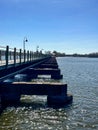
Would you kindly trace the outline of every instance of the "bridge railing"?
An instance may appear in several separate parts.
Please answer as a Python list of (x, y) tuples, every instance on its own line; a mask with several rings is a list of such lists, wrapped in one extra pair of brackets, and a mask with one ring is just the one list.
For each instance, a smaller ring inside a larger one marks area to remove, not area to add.
[(8, 67), (10, 65), (14, 65), (15, 67), (16, 64), (20, 64), (33, 61), (34, 60), (46, 57), (46, 55), (41, 52), (35, 51), (37, 52), (33, 52), (28, 50), (28, 51), (20, 49), (12, 48), (11, 48), (8, 46), (5, 47), (1, 46), (0, 47), (0, 67)]

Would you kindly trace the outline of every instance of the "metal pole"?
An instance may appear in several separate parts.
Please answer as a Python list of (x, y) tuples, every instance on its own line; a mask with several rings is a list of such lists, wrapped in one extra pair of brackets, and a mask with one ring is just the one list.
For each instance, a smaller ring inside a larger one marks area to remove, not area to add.
[(16, 48), (14, 48), (14, 67), (16, 64)]
[(24, 49), (24, 64), (26, 60), (26, 51)]
[(23, 40), (23, 50), (25, 50), (25, 40)]
[(6, 46), (6, 53), (5, 57), (6, 61), (6, 67), (8, 67), (8, 60), (9, 50), (9, 46)]
[(20, 56), (19, 54), (20, 60), (20, 65), (21, 63), (21, 48), (20, 51)]
[(29, 42), (28, 41), (26, 37), (24, 37), (23, 44), (23, 52), (25, 49), (25, 42)]

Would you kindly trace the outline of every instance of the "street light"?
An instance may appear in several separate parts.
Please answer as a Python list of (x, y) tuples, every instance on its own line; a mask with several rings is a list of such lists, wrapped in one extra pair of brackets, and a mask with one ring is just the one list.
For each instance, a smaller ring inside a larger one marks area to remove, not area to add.
[(23, 44), (23, 50), (25, 50), (25, 42), (29, 42), (28, 41), (26, 37), (24, 37)]

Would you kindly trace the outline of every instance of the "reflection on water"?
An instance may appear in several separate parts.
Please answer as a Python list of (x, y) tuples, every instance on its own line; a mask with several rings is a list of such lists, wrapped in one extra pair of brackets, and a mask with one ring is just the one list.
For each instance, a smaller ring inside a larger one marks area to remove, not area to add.
[[(0, 116), (0, 130), (97, 130), (98, 128), (98, 59), (82, 58), (58, 58), (58, 62), (60, 66), (62, 74), (63, 74), (64, 78), (60, 81), (68, 84), (68, 89), (69, 93), (72, 93), (74, 98), (73, 102), (74, 103), (66, 107), (54, 109), (55, 108), (49, 108), (47, 105), (47, 97), (45, 96), (22, 96), (21, 99), (21, 103), (17, 106), (7, 107)], [(40, 81), (44, 80), (44, 78), (39, 79)], [(47, 78), (47, 81), (51, 80)]]
[(12, 129), (14, 128), (15, 130), (19, 129), (17, 130), (26, 130), (26, 129), (31, 130), (35, 130), (42, 129), (40, 130), (45, 129), (43, 130), (51, 129), (49, 130), (54, 129), (59, 129), (59, 130), (63, 129), (62, 127), (62, 123), (64, 128), (65, 128), (69, 127), (65, 124), (68, 122), (68, 115), (67, 115), (65, 110), (61, 109), (56, 110), (51, 108), (42, 108), (32, 109), (32, 107), (20, 107), (16, 108), (12, 107), (11, 108), (7, 108), (7, 110), (3, 113), (3, 117), (0, 118), (2, 119), (4, 123), (2, 123), (2, 128), (0, 125), (0, 129), (2, 130), (3, 129)]

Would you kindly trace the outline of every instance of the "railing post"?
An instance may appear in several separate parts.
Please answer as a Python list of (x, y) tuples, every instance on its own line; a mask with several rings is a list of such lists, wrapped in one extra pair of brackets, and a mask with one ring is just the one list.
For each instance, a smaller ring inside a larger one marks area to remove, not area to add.
[(20, 60), (20, 65), (21, 63), (21, 48), (20, 50), (19, 56)]
[(34, 58), (34, 52), (32, 52), (31, 56), (32, 58), (32, 62)]
[(9, 52), (10, 56), (10, 61), (11, 59), (11, 51)]
[(1, 49), (0, 51), (0, 62), (1, 60)]
[(27, 62), (29, 62), (29, 51), (27, 51)]
[(30, 63), (31, 61), (31, 56), (32, 52), (30, 50)]
[(24, 52), (22, 52), (21, 55), (21, 61), (23, 64), (24, 60)]
[(14, 48), (14, 67), (16, 64), (16, 48)]
[(28, 58), (30, 62), (30, 51), (28, 51)]
[(8, 67), (8, 60), (9, 50), (9, 46), (6, 46), (6, 51), (5, 55), (6, 63), (6, 67)]
[(30, 61), (30, 51), (28, 51), (28, 61)]
[(24, 49), (24, 64), (26, 60), (26, 51)]
[(32, 52), (32, 60), (34, 60), (34, 52)]

